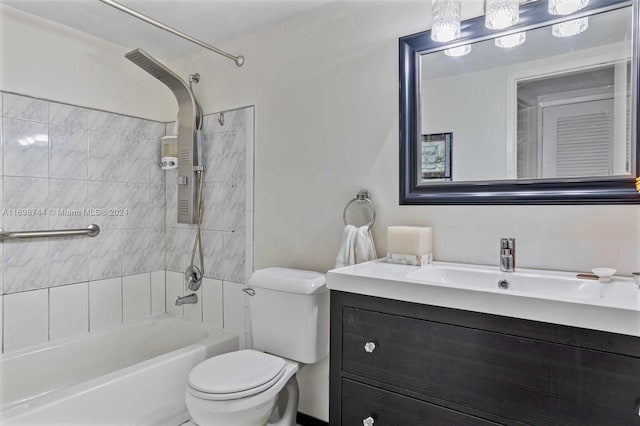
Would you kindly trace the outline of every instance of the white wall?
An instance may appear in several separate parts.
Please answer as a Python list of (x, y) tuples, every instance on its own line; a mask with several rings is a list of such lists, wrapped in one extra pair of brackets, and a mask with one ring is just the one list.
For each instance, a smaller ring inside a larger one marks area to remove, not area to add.
[[(385, 252), (387, 226), (398, 224), (432, 225), (436, 260), (458, 261), (498, 265), (498, 240), (502, 235), (518, 238), (518, 262), (519, 266), (571, 270), (589, 270), (593, 267), (609, 265), (626, 274), (640, 268), (640, 206), (398, 206), (398, 37), (423, 30), (428, 26), (428, 2), (395, 1), (354, 3), (341, 1), (259, 32), (232, 41), (222, 46), (230, 51), (245, 54), (246, 64), (241, 68), (207, 51), (171, 63), (182, 72), (200, 72), (202, 76), (197, 93), (206, 113), (254, 103), (256, 108), (255, 268), (278, 265), (326, 271), (333, 266), (340, 241), (343, 205), (361, 188), (370, 189), (379, 214), (374, 233), (379, 254)], [(327, 420), (327, 362), (300, 373), (302, 393), (300, 411)], [(464, 12), (467, 18), (481, 10), (481, 4), (471, 11), (465, 1)]]
[(100, 39), (82, 32), (36, 17), (0, 4), (0, 89), (7, 91), (98, 109), (162, 121), (174, 120), (177, 104), (170, 90), (126, 59), (124, 55), (129, 49)]
[(504, 67), (497, 70), (486, 70), (430, 80), (421, 81), (422, 103), (422, 134), (452, 132), (452, 177), (454, 181), (465, 181), (503, 179), (507, 177), (506, 164), (506, 132), (505, 117), (506, 83)]

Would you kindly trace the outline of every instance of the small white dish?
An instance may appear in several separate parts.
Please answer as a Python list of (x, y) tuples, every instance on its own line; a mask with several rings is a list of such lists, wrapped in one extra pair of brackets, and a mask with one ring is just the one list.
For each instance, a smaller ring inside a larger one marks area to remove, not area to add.
[(604, 283), (610, 282), (611, 276), (612, 276), (616, 273), (616, 269), (610, 268), (595, 268), (591, 270), (593, 271), (592, 272), (599, 277), (599, 282)]

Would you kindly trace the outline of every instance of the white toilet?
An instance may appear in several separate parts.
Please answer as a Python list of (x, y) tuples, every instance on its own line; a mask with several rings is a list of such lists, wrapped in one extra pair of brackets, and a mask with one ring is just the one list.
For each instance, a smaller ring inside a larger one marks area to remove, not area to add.
[(298, 384), (295, 376), (301, 364), (315, 363), (328, 356), (329, 320), (329, 293), (325, 286), (325, 275), (315, 272), (275, 267), (259, 270), (253, 273), (248, 282), (249, 287), (255, 292), (249, 299), (249, 306), (254, 350), (244, 350), (223, 354), (207, 359), (192, 369), (189, 375), (185, 398), (187, 407), (193, 422), (201, 426), (262, 426), (266, 425), (295, 426), (298, 401)]

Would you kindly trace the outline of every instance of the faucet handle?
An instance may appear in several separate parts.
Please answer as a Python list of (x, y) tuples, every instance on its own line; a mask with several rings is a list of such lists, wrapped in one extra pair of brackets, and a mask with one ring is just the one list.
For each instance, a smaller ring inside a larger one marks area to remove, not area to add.
[(500, 270), (503, 272), (515, 272), (515, 238), (500, 238)]
[(512, 250), (515, 249), (515, 238), (508, 238), (504, 237), (500, 239), (501, 248), (504, 249), (508, 249)]

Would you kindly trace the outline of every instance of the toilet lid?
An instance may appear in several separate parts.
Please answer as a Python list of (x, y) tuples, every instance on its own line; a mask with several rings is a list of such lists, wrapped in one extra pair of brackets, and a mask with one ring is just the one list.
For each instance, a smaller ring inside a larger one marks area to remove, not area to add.
[(199, 393), (210, 394), (236, 394), (251, 390), (259, 391), (267, 385), (276, 381), (281, 377), (284, 371), (285, 361), (281, 358), (253, 350), (243, 350), (219, 355), (211, 358), (201, 363), (192, 369), (188, 377), (188, 386)]
[(285, 368), (278, 375), (271, 380), (260, 386), (239, 392), (227, 393), (207, 393), (196, 390), (190, 386), (187, 386), (187, 392), (191, 395), (199, 399), (217, 401), (233, 400), (253, 396), (269, 389), (276, 385), (285, 374)]

